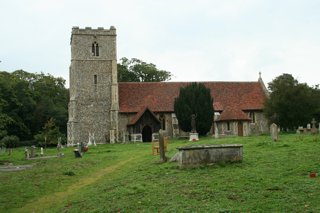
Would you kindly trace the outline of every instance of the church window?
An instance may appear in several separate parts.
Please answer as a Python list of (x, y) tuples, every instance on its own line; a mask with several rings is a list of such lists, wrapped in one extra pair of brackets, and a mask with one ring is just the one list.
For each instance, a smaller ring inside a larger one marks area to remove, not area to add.
[(230, 131), (230, 122), (227, 122), (227, 130)]
[(97, 89), (97, 75), (94, 75), (94, 90), (96, 93)]
[(97, 42), (94, 42), (92, 45), (92, 55), (95, 56), (99, 56), (99, 46)]
[(160, 119), (159, 119), (161, 122), (161, 127), (164, 131), (166, 128), (166, 122), (164, 114), (162, 114), (161, 116), (160, 114)]
[(249, 112), (249, 116), (251, 120), (251, 123), (255, 123), (256, 121), (255, 117), (255, 113), (253, 112)]
[(97, 75), (94, 75), (94, 83), (96, 86), (97, 82)]

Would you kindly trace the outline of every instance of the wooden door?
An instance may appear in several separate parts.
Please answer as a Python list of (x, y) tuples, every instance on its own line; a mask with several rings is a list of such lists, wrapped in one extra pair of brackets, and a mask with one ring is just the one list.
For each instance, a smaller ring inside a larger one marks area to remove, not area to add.
[(238, 136), (243, 136), (243, 124), (240, 120), (238, 123)]

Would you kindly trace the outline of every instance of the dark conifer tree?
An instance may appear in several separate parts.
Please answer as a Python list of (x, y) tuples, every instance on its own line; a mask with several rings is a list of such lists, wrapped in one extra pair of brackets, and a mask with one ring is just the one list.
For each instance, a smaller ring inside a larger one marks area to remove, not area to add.
[(197, 132), (201, 135), (205, 135), (209, 132), (212, 125), (214, 113), (213, 104), (213, 100), (210, 89), (206, 88), (204, 84), (200, 83), (192, 83), (185, 87), (180, 88), (180, 92), (179, 97), (176, 98), (174, 104), (174, 110), (178, 120), (181, 129), (186, 132), (191, 132), (191, 118), (192, 114), (196, 114), (196, 128)]

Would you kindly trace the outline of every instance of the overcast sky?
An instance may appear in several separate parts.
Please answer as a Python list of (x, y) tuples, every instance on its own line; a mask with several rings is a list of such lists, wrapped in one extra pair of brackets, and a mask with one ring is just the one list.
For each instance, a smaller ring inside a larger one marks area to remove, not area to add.
[(320, 0), (157, 0), (137, 0), (133, 1), (115, 0), (85, 0), (1, 0), (0, 7), (0, 71), (12, 71), (21, 69), (31, 72), (43, 72), (62, 77), (69, 81), (68, 68), (70, 64), (70, 38), (72, 26), (83, 28), (87, 26), (109, 28), (112, 24), (117, 30), (117, 36), (118, 60), (123, 57), (140, 59), (147, 62), (156, 64), (159, 69), (170, 71), (174, 76), (172, 81), (256, 81), (260, 71), (266, 84), (283, 73), (290, 73), (301, 82), (306, 82), (311, 86), (320, 83)]

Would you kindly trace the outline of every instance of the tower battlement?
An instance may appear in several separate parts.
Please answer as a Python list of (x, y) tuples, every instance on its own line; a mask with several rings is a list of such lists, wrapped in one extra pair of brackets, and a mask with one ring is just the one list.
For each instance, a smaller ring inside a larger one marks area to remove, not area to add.
[(75, 34), (82, 35), (116, 35), (116, 28), (114, 26), (110, 26), (110, 28), (108, 29), (103, 28), (105, 27), (92, 28), (91, 27), (79, 28), (78, 26), (74, 26), (73, 28), (72, 26), (72, 35), (77, 35)]

